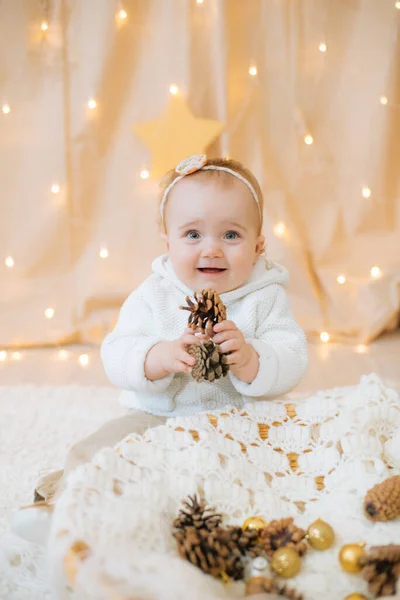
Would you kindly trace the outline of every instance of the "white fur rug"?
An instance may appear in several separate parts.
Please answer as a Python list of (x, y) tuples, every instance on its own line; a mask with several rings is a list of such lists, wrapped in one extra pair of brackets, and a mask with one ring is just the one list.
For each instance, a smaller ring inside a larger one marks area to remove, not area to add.
[(104, 422), (121, 414), (122, 410), (118, 402), (118, 391), (111, 388), (74, 386), (56, 387), (14, 386), (0, 386), (0, 534), (7, 529), (12, 510), (32, 502), (35, 484), (39, 476), (62, 467), (67, 449), (74, 443), (96, 429)]

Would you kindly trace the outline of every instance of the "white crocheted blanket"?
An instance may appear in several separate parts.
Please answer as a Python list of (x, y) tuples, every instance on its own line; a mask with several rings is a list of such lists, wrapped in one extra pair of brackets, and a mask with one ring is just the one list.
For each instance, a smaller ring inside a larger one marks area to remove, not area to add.
[[(366, 491), (376, 483), (400, 471), (400, 405), (397, 393), (387, 388), (376, 375), (362, 377), (359, 386), (323, 391), (305, 400), (257, 402), (250, 403), (242, 410), (172, 419), (164, 426), (149, 430), (144, 436), (130, 435), (114, 449), (100, 451), (91, 463), (77, 469), (70, 477), (67, 488), (55, 507), (48, 551), (52, 590), (56, 598), (87, 600), (133, 599), (160, 600), (212, 600), (243, 596), (243, 585), (225, 586), (178, 557), (170, 527), (184, 497), (199, 491), (224, 515), (225, 524), (242, 524), (247, 517), (257, 514), (268, 520), (291, 515), (299, 526), (305, 528), (318, 517), (330, 522), (336, 533), (335, 547), (323, 552), (309, 550), (302, 561), (301, 572), (289, 583), (303, 593), (306, 600), (336, 600), (354, 592), (367, 593), (366, 585), (360, 576), (345, 574), (339, 567), (337, 556), (341, 544), (364, 541), (369, 545), (393, 543), (400, 540), (400, 519), (390, 523), (371, 523), (363, 516), (362, 503)], [(75, 550), (77, 542), (86, 549), (81, 560)]]

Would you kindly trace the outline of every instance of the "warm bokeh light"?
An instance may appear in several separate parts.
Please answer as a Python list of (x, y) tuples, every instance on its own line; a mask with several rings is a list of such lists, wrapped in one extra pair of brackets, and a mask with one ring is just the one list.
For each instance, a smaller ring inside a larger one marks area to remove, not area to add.
[(7, 352), (5, 350), (1, 350), (3, 351), (0, 351), (0, 361), (3, 362), (7, 359)]
[(60, 185), (58, 184), (53, 184), (51, 188), (51, 192), (54, 194), (56, 194), (60, 192)]
[(9, 105), (8, 104), (4, 104), (2, 107), (2, 111), (5, 115), (10, 113), (11, 110)]
[(18, 361), (22, 359), (22, 355), (21, 352), (17, 351), (14, 351), (11, 356), (12, 360)]
[(119, 18), (122, 20), (128, 19), (127, 18), (127, 12), (123, 9), (121, 9), (118, 14)]
[(326, 44), (325, 43), (321, 43), (319, 46), (319, 50), (322, 52), (326, 52), (327, 48)]
[(276, 223), (273, 229), (275, 236), (279, 237), (283, 237), (286, 232), (286, 226), (283, 222), (279, 222), (277, 223)]
[(58, 356), (59, 360), (63, 360), (63, 361), (67, 360), (69, 356), (69, 352), (64, 349), (62, 349), (58, 352)]
[(249, 69), (249, 74), (252, 76), (256, 76), (257, 74), (257, 67), (255, 66), (251, 66)]
[(377, 266), (373, 266), (375, 267), (372, 267), (370, 272), (373, 279), (378, 279), (382, 276), (382, 272), (380, 268)]
[(388, 101), (388, 98), (385, 96), (381, 96), (380, 99), (381, 104), (386, 105)]
[(305, 136), (304, 141), (307, 145), (309, 145), (313, 144), (313, 140), (314, 141), (312, 136), (308, 134), (308, 135)]
[(145, 180), (149, 178), (149, 171), (145, 169), (143, 169), (140, 173), (140, 177)]
[(360, 344), (356, 346), (356, 352), (360, 354), (364, 354), (368, 352), (368, 347), (364, 344)]
[(169, 87), (169, 92), (173, 95), (177, 95), (179, 91), (179, 87), (175, 84), (171, 84)]
[(95, 109), (97, 107), (97, 103), (95, 99), (92, 98), (88, 100), (88, 107), (91, 109)]
[(79, 356), (79, 362), (81, 366), (87, 366), (89, 363), (89, 358), (88, 354), (83, 354)]
[(371, 195), (371, 189), (369, 187), (365, 186), (362, 189), (362, 196), (365, 198), (369, 198)]
[(49, 307), (49, 308), (46, 309), (44, 314), (47, 319), (52, 319), (55, 313), (55, 311), (54, 309)]
[(322, 332), (320, 335), (320, 337), (321, 341), (325, 343), (329, 342), (330, 338), (330, 335), (326, 332)]
[(104, 247), (100, 249), (99, 256), (104, 259), (107, 258), (108, 258), (109, 254), (108, 249), (105, 247)]
[(346, 277), (343, 275), (339, 275), (337, 278), (337, 282), (342, 285), (343, 284), (346, 282)]
[(14, 264), (14, 259), (10, 256), (8, 256), (5, 260), (5, 264), (8, 268), (12, 268), (13, 267), (15, 263)]
[(41, 25), (41, 30), (43, 31), (47, 31), (48, 29), (48, 23), (45, 21), (43, 21)]

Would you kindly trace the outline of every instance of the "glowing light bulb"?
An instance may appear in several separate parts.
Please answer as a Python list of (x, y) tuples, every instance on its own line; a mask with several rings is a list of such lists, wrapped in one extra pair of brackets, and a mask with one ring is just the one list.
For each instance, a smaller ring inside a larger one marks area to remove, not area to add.
[(128, 19), (127, 18), (128, 14), (127, 13), (124, 9), (121, 9), (118, 14), (119, 18), (122, 20)]
[(83, 354), (79, 356), (79, 361), (80, 365), (85, 367), (86, 366), (89, 364), (89, 358), (88, 354)]
[(22, 355), (19, 351), (15, 351), (17, 352), (13, 352), (11, 356), (13, 360), (19, 361), (20, 359), (21, 361)]
[(89, 109), (95, 109), (97, 107), (97, 103), (95, 99), (92, 98), (88, 100), (88, 105)]
[(0, 352), (0, 361), (3, 362), (7, 359), (7, 352), (3, 350), (1, 351)]
[(44, 20), (41, 24), (41, 30), (43, 31), (47, 31), (48, 29), (48, 23), (45, 21)]
[(321, 341), (325, 343), (329, 342), (330, 338), (330, 335), (326, 332), (322, 332), (320, 335), (320, 337)]
[(179, 87), (175, 84), (171, 84), (169, 87), (169, 92), (173, 95), (177, 95), (179, 91)]
[(337, 282), (342, 285), (346, 282), (346, 277), (343, 275), (339, 275), (337, 278)]
[(365, 198), (369, 198), (371, 195), (371, 189), (369, 187), (365, 186), (362, 189), (362, 196)]
[(104, 259), (107, 258), (108, 258), (109, 254), (108, 249), (105, 247), (104, 247), (100, 249), (99, 256)]
[(395, 8), (400, 10), (400, 1), (396, 1), (395, 4)]
[(4, 104), (2, 107), (2, 111), (5, 115), (10, 113), (11, 110), (9, 105), (8, 104)]
[(47, 308), (44, 313), (46, 318), (48, 319), (52, 319), (55, 313), (55, 310), (52, 308)]
[(277, 237), (283, 237), (286, 232), (286, 225), (282, 222), (278, 222), (274, 227), (273, 229), (274, 233)]
[(360, 354), (364, 354), (368, 352), (368, 347), (364, 344), (360, 344), (356, 346), (356, 352)]
[(258, 71), (257, 72), (257, 67), (253, 65), (249, 69), (249, 74), (252, 76), (256, 76)]
[(205, 0), (196, 0), (197, 4), (203, 4), (203, 1)]
[(143, 169), (140, 173), (140, 177), (145, 180), (149, 178), (149, 171), (145, 169)]
[(319, 48), (320, 51), (322, 52), (326, 52), (327, 48), (326, 44), (324, 43), (320, 43)]
[(388, 98), (385, 96), (381, 96), (380, 99), (380, 101), (382, 105), (386, 105), (388, 101)]
[(60, 185), (58, 184), (53, 184), (51, 188), (51, 192), (54, 194), (56, 194), (60, 192)]
[(58, 352), (58, 356), (59, 360), (67, 360), (69, 356), (69, 352), (64, 349), (62, 349)]
[(377, 279), (378, 279), (382, 276), (382, 272), (380, 268), (378, 266), (374, 266), (373, 268), (372, 266), (370, 273), (372, 278)]
[(305, 136), (304, 141), (307, 145), (309, 145), (313, 144), (313, 140), (314, 141), (312, 136), (308, 134), (308, 135)]
[(13, 268), (15, 263), (14, 264), (14, 259), (10, 256), (5, 259), (5, 265), (9, 268)]

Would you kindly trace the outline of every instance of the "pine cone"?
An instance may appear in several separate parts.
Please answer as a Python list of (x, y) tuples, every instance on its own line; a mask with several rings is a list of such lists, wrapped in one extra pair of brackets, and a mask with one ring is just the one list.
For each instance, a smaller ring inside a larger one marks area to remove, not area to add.
[(291, 600), (303, 600), (303, 596), (294, 589), (265, 577), (255, 577), (246, 582), (246, 596), (250, 596), (260, 594), (275, 594), (283, 596)]
[(276, 520), (271, 521), (261, 532), (261, 541), (260, 543), (267, 555), (271, 556), (278, 548), (285, 547), (293, 548), (300, 556), (304, 555), (308, 547), (304, 539), (307, 533), (302, 529), (298, 528), (293, 522), (293, 517)]
[(198, 344), (194, 344), (188, 348), (188, 353), (196, 359), (196, 363), (192, 368), (192, 377), (199, 382), (204, 380), (211, 382), (225, 376), (229, 370), (229, 366), (226, 362), (226, 356), (220, 353), (218, 344), (217, 346), (210, 340), (200, 345)]
[(366, 517), (372, 521), (386, 521), (391, 520), (400, 515), (400, 475), (396, 475), (387, 479), (383, 482), (374, 486), (366, 495), (364, 502), (364, 510)]
[(183, 504), (186, 510), (181, 509), (178, 516), (173, 523), (174, 528), (182, 530), (187, 527), (193, 527), (196, 529), (203, 529), (211, 531), (222, 524), (222, 515), (215, 512), (214, 507), (207, 507), (205, 500), (198, 500), (197, 496), (189, 496), (188, 500), (184, 500)]
[(243, 557), (247, 554), (256, 555), (260, 551), (256, 543), (258, 534), (254, 531), (243, 532), (240, 527), (230, 527), (226, 528), (218, 527), (210, 531), (206, 529), (197, 529), (193, 527), (185, 527), (187, 528), (175, 531), (173, 535), (176, 539), (178, 551), (181, 557), (186, 559), (194, 565), (200, 568), (206, 573), (218, 577), (227, 576), (235, 580), (243, 579), (244, 573)]
[(385, 546), (377, 546), (370, 549), (366, 556), (360, 559), (360, 563), (363, 567), (362, 576), (369, 584), (368, 588), (370, 593), (375, 597), (386, 596), (390, 596), (396, 594), (397, 581), (400, 576), (400, 545), (389, 545)]
[(226, 319), (226, 309), (218, 294), (213, 290), (203, 290), (199, 293), (194, 293), (195, 303), (187, 295), (186, 300), (188, 306), (180, 306), (179, 308), (183, 310), (188, 310), (190, 313), (188, 320), (188, 326), (195, 330), (198, 326), (203, 333), (212, 331), (214, 325)]

